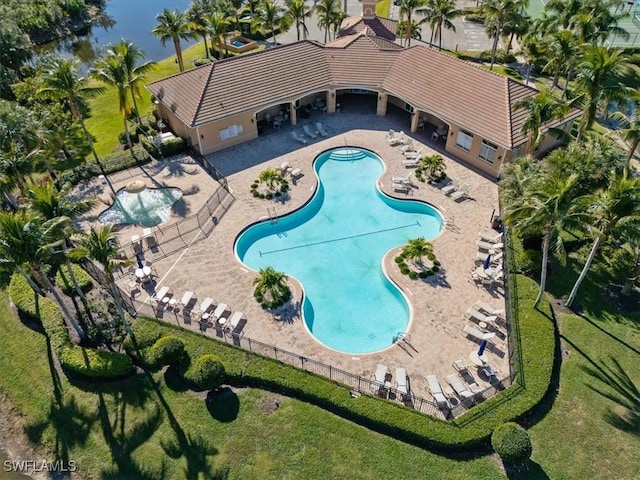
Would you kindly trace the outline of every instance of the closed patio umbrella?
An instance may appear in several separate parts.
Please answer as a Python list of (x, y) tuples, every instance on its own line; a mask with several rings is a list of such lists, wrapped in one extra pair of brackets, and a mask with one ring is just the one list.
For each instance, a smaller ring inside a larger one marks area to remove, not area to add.
[(483, 264), (483, 269), (485, 269), (485, 270), (489, 268), (491, 259), (491, 255), (489, 253)]
[(487, 340), (482, 340), (477, 354), (479, 358), (480, 357), (482, 356), (487, 345)]
[(142, 269), (143, 267), (144, 266), (140, 257), (139, 254), (136, 254), (136, 256), (137, 264), (138, 268)]

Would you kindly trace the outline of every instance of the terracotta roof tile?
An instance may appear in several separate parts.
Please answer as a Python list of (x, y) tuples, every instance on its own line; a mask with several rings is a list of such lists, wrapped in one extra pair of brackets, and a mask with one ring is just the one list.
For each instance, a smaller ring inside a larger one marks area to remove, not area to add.
[(348, 36), (362, 32), (365, 28), (369, 28), (374, 32), (376, 36), (393, 41), (396, 37), (397, 26), (397, 22), (391, 19), (376, 17), (368, 20), (358, 16), (353, 16), (344, 19), (338, 33), (338, 37)]
[(341, 38), (324, 46), (310, 41), (303, 41), (270, 49), (257, 53), (224, 60), (149, 84), (148, 89), (176, 113), (179, 118), (192, 128), (227, 116), (250, 110), (258, 111), (282, 99), (293, 99), (309, 93), (341, 85), (377, 89), (381, 88), (422, 110), (433, 114), (448, 122), (454, 123), (506, 148), (512, 148), (527, 140), (521, 129), (526, 119), (526, 111), (514, 109), (518, 101), (537, 93), (535, 89), (472, 64), (423, 46), (415, 46), (405, 49), (394, 43), (377, 36), (365, 28), (358, 34)]

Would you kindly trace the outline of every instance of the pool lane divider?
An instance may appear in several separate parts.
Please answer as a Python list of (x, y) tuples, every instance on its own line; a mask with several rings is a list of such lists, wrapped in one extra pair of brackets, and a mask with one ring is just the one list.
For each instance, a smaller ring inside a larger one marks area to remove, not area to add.
[(259, 250), (260, 258), (264, 255), (286, 251), (318, 245), (328, 243), (342, 241), (354, 238), (372, 235), (385, 232), (407, 228), (415, 226), (421, 226), (418, 220), (414, 223), (385, 229), (375, 230), (377, 231), (363, 233), (342, 237), (314, 242), (305, 244), (278, 249), (263, 252)]

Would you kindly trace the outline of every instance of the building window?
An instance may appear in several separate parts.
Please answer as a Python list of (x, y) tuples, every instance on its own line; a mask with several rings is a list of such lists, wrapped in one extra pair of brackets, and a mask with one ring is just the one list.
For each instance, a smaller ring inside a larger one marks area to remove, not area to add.
[(413, 114), (414, 112), (414, 107), (408, 103), (405, 103), (405, 110), (410, 113)]
[(463, 130), (459, 130), (457, 135), (456, 144), (459, 147), (470, 152), (473, 139), (473, 134), (469, 132)]
[(484, 140), (483, 139), (478, 156), (483, 160), (493, 165), (497, 150), (497, 145), (492, 144)]
[(221, 130), (220, 131), (219, 136), (221, 140), (225, 140), (239, 136), (243, 131), (242, 125), (233, 125)]

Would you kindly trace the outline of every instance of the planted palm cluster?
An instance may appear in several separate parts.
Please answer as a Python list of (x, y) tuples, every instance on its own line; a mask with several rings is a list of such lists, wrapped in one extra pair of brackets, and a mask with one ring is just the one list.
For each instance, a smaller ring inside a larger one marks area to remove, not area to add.
[[(435, 274), (440, 270), (440, 263), (437, 259), (433, 251), (433, 245), (422, 237), (418, 237), (409, 241), (403, 248), (399, 255), (395, 259), (402, 274), (408, 276), (413, 280), (420, 278), (426, 278)], [(429, 261), (425, 264), (424, 259)]]
[(257, 180), (251, 184), (251, 192), (254, 197), (268, 200), (279, 197), (280, 197), (289, 190), (289, 183), (284, 177), (282, 171), (275, 169), (268, 169), (261, 172)]
[(254, 279), (253, 284), (255, 286), (254, 293), (254, 297), (263, 309), (276, 309), (288, 302), (291, 297), (291, 290), (288, 284), (286, 275), (282, 272), (278, 272), (272, 267), (267, 267), (259, 271), (259, 276)]
[(423, 182), (427, 181), (430, 183), (438, 183), (446, 178), (445, 168), (445, 164), (442, 156), (438, 154), (423, 157), (415, 171), (415, 176), (418, 181)]

